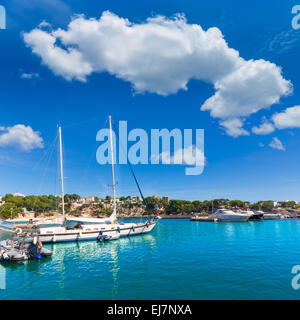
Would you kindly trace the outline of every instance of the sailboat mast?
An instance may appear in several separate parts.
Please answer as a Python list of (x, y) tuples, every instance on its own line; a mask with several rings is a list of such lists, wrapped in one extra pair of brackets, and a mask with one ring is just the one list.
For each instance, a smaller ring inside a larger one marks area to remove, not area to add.
[(59, 140), (60, 158), (60, 164), (61, 182), (61, 188), (62, 206), (62, 210), (63, 220), (65, 220), (65, 211), (64, 194), (64, 183), (63, 166), (63, 162), (62, 145), (61, 128), (62, 127), (58, 126), (59, 132)]
[(113, 140), (112, 127), (111, 116), (109, 116), (109, 120), (110, 136), (110, 140), (111, 154), (112, 172), (113, 191), (113, 207), (115, 213), (116, 211), (116, 199), (115, 182), (114, 165), (114, 155)]

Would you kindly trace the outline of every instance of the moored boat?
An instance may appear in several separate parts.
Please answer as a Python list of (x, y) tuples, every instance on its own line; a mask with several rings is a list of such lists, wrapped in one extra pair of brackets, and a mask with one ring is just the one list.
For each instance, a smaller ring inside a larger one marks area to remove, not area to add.
[[(64, 190), (63, 158), (62, 153), (62, 146), (61, 127), (58, 127), (59, 131), (60, 168), (61, 184), (62, 212), (62, 217), (47, 221), (43, 221), (43, 225), (37, 222), (31, 236), (25, 233), (20, 234), (19, 237), (25, 238), (30, 241), (37, 235), (42, 243), (57, 242), (83, 241), (90, 240), (115, 240), (121, 237), (125, 237), (143, 234), (151, 232), (158, 221), (153, 219), (153, 220), (140, 223), (120, 223), (117, 221), (115, 184), (114, 167), (114, 152), (113, 147), (111, 117), (109, 117), (111, 154), (112, 164), (113, 196), (113, 211), (110, 217), (106, 218), (74, 218), (68, 219), (65, 215)], [(141, 194), (141, 195), (145, 203), (143, 195)]]
[(13, 262), (21, 262), (29, 260), (40, 260), (43, 258), (52, 256), (51, 250), (44, 248), (40, 240), (36, 237), (30, 240), (28, 239), (23, 239), (23, 241), (19, 238), (14, 238), (0, 241), (0, 260), (8, 261)]
[(242, 212), (235, 212), (231, 210), (227, 209), (219, 209), (214, 212), (214, 213), (210, 215), (210, 219), (212, 219), (219, 222), (243, 222), (248, 221), (252, 214), (246, 212), (240, 213)]
[(253, 214), (251, 216), (249, 219), (249, 221), (261, 221), (263, 220), (264, 212), (262, 211), (246, 211)]

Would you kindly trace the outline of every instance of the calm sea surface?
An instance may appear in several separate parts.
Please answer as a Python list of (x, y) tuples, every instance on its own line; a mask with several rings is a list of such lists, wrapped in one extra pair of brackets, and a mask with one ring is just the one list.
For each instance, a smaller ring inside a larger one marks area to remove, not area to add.
[(187, 220), (161, 220), (151, 234), (122, 239), (105, 243), (85, 242), (47, 245), (53, 252), (53, 257), (39, 262), (32, 261), (21, 264), (0, 264), (2, 276), (6, 272), (6, 290), (0, 290), (0, 299), (300, 299), (300, 290), (294, 290), (290, 284), (294, 275), (291, 272), (293, 265), (300, 265), (300, 220), (286, 220), (240, 223), (211, 223), (191, 222)]

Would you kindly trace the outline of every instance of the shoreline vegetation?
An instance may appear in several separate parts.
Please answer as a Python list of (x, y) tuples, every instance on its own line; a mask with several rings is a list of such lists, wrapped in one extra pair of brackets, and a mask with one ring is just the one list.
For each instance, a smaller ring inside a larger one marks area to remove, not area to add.
[[(300, 214), (300, 206), (297, 202), (293, 201), (276, 202), (271, 200), (267, 201), (259, 201), (255, 203), (251, 203), (247, 201), (223, 199), (206, 200), (204, 201), (170, 200), (166, 197), (162, 198), (155, 196), (145, 198), (148, 209), (138, 196), (121, 197), (117, 199), (118, 218), (139, 218), (155, 216), (158, 212), (162, 218), (190, 218), (195, 215), (200, 216), (208, 216), (214, 210), (219, 208), (261, 210), (267, 212), (274, 212), (293, 213)], [(5, 220), (16, 221), (26, 221), (30, 219), (39, 219), (59, 216), (61, 213), (61, 197), (52, 195), (31, 196), (16, 196), (11, 194), (7, 194), (2, 199), (0, 206), (0, 218)], [(68, 217), (106, 217), (110, 215), (112, 211), (112, 199), (109, 195), (103, 199), (96, 197), (89, 197), (83, 198), (76, 194), (66, 194), (64, 198), (65, 202), (65, 209)]]

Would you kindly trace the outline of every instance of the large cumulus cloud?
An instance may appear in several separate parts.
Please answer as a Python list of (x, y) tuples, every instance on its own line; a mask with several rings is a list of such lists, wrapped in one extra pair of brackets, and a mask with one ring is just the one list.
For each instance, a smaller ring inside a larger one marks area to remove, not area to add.
[[(150, 17), (143, 23), (133, 23), (106, 10), (99, 19), (87, 18), (81, 15), (74, 17), (66, 29), (46, 30), (39, 28), (34, 29), (24, 35), (24, 41), (52, 72), (68, 80), (87, 81), (87, 77), (95, 72), (106, 72), (131, 83), (136, 93), (150, 92), (162, 95), (167, 95), (175, 93), (179, 90), (187, 90), (187, 84), (192, 78), (210, 83), (215, 87), (215, 94), (207, 99), (201, 107), (202, 111), (209, 111), (212, 117), (221, 119), (220, 125), (226, 123), (226, 132), (230, 134), (232, 130), (228, 129), (230, 122), (224, 120), (237, 119), (242, 122), (241, 117), (245, 117), (279, 102), (280, 98), (291, 93), (292, 87), (291, 82), (283, 78), (280, 67), (268, 61), (262, 60), (246, 60), (241, 57), (238, 51), (229, 47), (221, 31), (214, 27), (204, 31), (200, 25), (188, 23), (183, 15), (178, 15), (171, 19), (163, 16)], [(244, 136), (246, 131), (242, 130), (234, 130), (234, 137), (240, 132)], [(232, 120), (232, 124), (237, 124), (237, 120)]]

